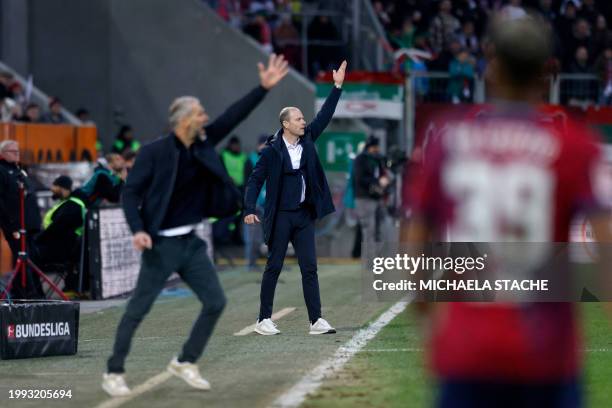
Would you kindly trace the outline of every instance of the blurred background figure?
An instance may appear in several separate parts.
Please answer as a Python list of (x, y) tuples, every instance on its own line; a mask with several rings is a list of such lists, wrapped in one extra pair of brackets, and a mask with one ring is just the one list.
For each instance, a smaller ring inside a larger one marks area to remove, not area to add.
[(139, 141), (134, 138), (133, 130), (130, 125), (122, 125), (113, 143), (112, 148), (112, 152), (117, 153), (121, 155), (128, 149), (134, 152), (138, 151), (141, 145)]
[[(244, 230), (245, 256), (247, 264), (247, 268), (252, 271), (258, 271), (256, 264), (256, 262), (260, 254), (260, 249), (263, 243), (263, 232), (261, 224), (246, 224), (243, 226)], [(250, 153), (248, 158), (249, 162), (248, 169), (248, 173), (245, 179), (247, 180), (260, 157), (261, 150), (265, 147), (268, 135), (263, 134), (259, 136), (256, 150)], [(259, 218), (263, 217), (266, 192), (266, 187), (264, 183), (256, 203), (256, 212)]]
[(62, 112), (62, 107), (61, 100), (56, 97), (52, 97), (49, 102), (49, 111), (43, 117), (43, 122), (54, 124), (60, 124), (67, 123), (67, 119)]
[[(602, 159), (598, 141), (587, 128), (568, 119), (568, 123), (555, 123), (537, 108), (546, 85), (545, 66), (552, 50), (550, 33), (540, 19), (516, 16), (512, 19), (494, 19), (490, 32), (494, 53), (487, 69), (493, 104), (490, 109), (478, 115), (470, 114), (459, 120), (447, 121), (445, 130), (427, 145), (420, 169), (406, 185), (404, 204), (406, 213), (413, 212), (411, 218), (402, 220), (401, 241), (405, 243), (424, 242), (568, 242), (570, 221), (580, 212), (588, 214), (598, 240), (609, 242), (609, 209), (598, 193), (596, 175), (593, 171)], [(467, 303), (451, 302), (429, 306), (428, 358), (439, 387), (437, 407), (582, 407), (580, 336), (575, 307), (572, 303)]]
[(370, 136), (366, 141), (363, 151), (355, 159), (353, 165), (353, 187), (355, 199), (355, 209), (360, 227), (364, 250), (361, 255), (372, 253), (375, 243), (381, 241), (381, 227), (385, 214), (385, 210), (383, 201), (390, 183), (384, 164), (384, 159), (380, 152), (380, 140), (374, 136)]

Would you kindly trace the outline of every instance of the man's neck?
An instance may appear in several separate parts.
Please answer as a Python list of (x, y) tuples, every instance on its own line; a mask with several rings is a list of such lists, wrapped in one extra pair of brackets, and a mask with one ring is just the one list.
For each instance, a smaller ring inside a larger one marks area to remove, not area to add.
[(189, 130), (181, 129), (175, 129), (174, 132), (178, 139), (188, 148), (195, 142), (196, 135), (194, 134), (190, 134)]
[(286, 131), (284, 131), (282, 137), (290, 144), (296, 144), (299, 139), (299, 136), (298, 136)]

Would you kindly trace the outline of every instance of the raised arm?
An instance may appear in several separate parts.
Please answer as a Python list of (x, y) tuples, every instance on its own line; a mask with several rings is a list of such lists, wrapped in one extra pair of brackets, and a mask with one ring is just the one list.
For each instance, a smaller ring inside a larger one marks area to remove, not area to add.
[(277, 85), (289, 71), (288, 64), (284, 57), (271, 54), (266, 68), (261, 62), (257, 64), (260, 80), (260, 85), (253, 89), (243, 97), (233, 104), (213, 122), (205, 127), (205, 132), (211, 143), (217, 144), (224, 138), (258, 106), (265, 96), (268, 90)]
[(341, 94), (341, 89), (344, 79), (346, 70), (347, 62), (343, 61), (338, 70), (333, 70), (333, 74), (334, 86), (313, 121), (308, 125), (307, 132), (308, 134), (308, 130), (314, 142), (328, 125), (332, 118)]

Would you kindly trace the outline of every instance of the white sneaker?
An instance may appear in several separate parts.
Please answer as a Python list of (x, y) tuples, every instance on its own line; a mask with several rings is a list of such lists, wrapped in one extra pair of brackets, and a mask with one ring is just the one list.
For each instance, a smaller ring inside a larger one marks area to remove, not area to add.
[(309, 334), (313, 335), (324, 334), (331, 334), (336, 333), (336, 331), (325, 319), (321, 318), (319, 318), (315, 323), (310, 325), (310, 330)]
[(126, 384), (124, 378), (122, 374), (104, 373), (103, 378), (102, 387), (104, 391), (112, 397), (121, 397), (129, 395), (131, 391)]
[(278, 334), (281, 332), (277, 328), (276, 324), (269, 318), (268, 319), (264, 319), (261, 321), (257, 321), (256, 326), (255, 324), (254, 332), (255, 332), (262, 335), (273, 335)]
[(171, 361), (167, 367), (167, 371), (172, 374), (184, 380), (188, 384), (193, 387), (202, 390), (210, 390), (211, 388), (210, 383), (201, 376), (197, 365), (192, 363), (186, 362), (179, 362), (176, 356)]

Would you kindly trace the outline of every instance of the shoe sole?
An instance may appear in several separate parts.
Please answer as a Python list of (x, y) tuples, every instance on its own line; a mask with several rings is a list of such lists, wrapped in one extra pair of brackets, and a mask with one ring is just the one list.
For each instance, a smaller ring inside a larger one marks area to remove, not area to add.
[(336, 332), (336, 330), (334, 329), (329, 329), (331, 330), (323, 331), (315, 331), (317, 332), (310, 331), (309, 334), (312, 335), (330, 334), (335, 334)]
[(170, 366), (167, 366), (167, 371), (171, 374), (181, 379), (186, 383), (192, 387), (201, 390), (205, 391), (209, 391), (211, 389), (210, 385), (203, 387), (199, 385), (194, 384), (190, 382), (180, 375), (180, 373)]
[(120, 394), (113, 394), (105, 384), (103, 382), (102, 387), (102, 388), (109, 396), (114, 397), (124, 397), (130, 395), (131, 392), (124, 393)]
[(280, 331), (276, 332), (265, 332), (258, 330), (260, 329), (255, 328), (254, 331), (255, 333), (266, 336), (275, 335), (280, 334)]

